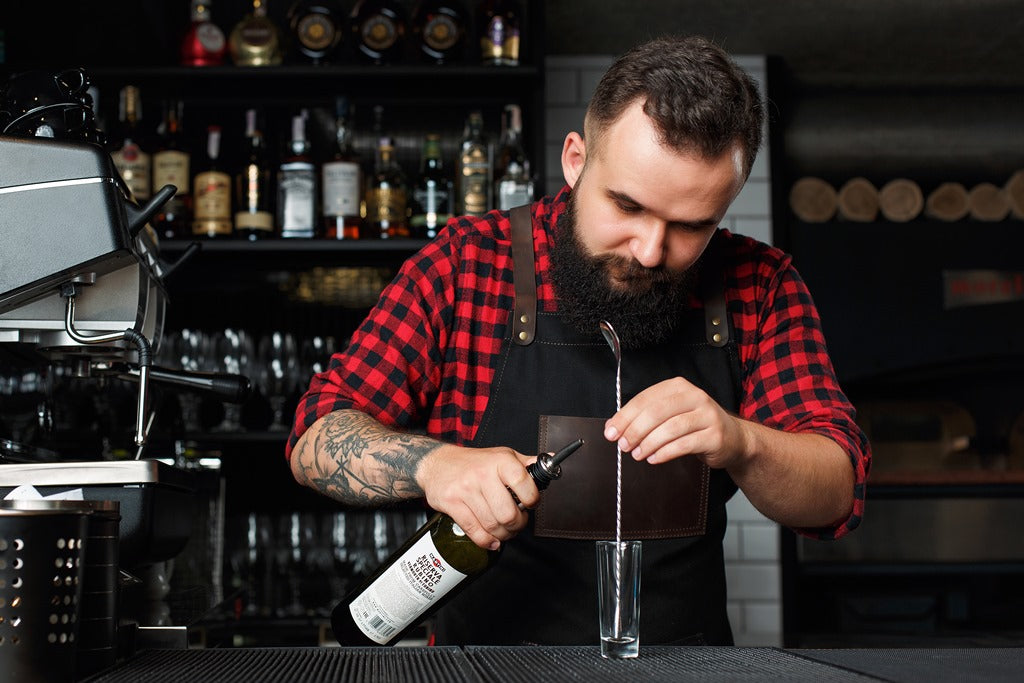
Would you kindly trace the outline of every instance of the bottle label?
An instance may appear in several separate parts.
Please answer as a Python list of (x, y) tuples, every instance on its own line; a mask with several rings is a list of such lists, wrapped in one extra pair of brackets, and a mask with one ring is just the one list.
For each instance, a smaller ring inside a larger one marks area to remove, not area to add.
[(153, 157), (153, 185), (158, 189), (168, 184), (172, 184), (177, 188), (176, 196), (189, 195), (188, 179), (190, 175), (190, 158), (188, 154), (180, 151), (168, 150), (156, 153)]
[(367, 637), (382, 645), (387, 644), (393, 636), (411, 625), (435, 603), (468, 577), (452, 567), (439, 552), (429, 534), (424, 534), (371, 584), (349, 604), (349, 609), (354, 622)]
[(504, 179), (500, 181), (498, 191), (498, 208), (501, 210), (506, 210), (532, 202), (533, 198), (533, 183), (525, 180)]
[(150, 175), (151, 171), (151, 159), (150, 155), (142, 151), (137, 144), (129, 142), (122, 149), (112, 153), (111, 157), (122, 178), (132, 193), (136, 200), (148, 200), (151, 195)]
[(399, 223), (404, 221), (406, 217), (406, 195), (404, 190), (392, 188), (374, 188), (367, 193), (366, 202), (366, 216), (368, 221), (383, 223)]
[(195, 200), (193, 233), (198, 234), (207, 234), (226, 235), (232, 232), (231, 211), (230, 178), (224, 172), (212, 171), (197, 174), (194, 180), (194, 192)]
[(514, 65), (518, 64), (520, 39), (518, 27), (501, 16), (494, 16), (490, 21), (481, 35), (480, 41), (481, 45), (481, 56), (483, 61), (501, 64)]
[(273, 231), (273, 217), (268, 211), (262, 211), (256, 210), (239, 212), (235, 214), (235, 226), (236, 230), (251, 230), (269, 233)]
[(214, 24), (210, 22), (204, 22), (196, 28), (196, 37), (202, 48), (211, 53), (217, 53), (223, 50), (225, 46), (225, 38), (223, 32)]
[(358, 216), (360, 200), (360, 170), (358, 164), (351, 162), (337, 161), (324, 163), (322, 167), (322, 178), (323, 186), (322, 207), (324, 216)]
[(315, 178), (313, 165), (301, 163), (282, 164), (279, 183), (279, 211), (282, 237), (312, 237), (315, 229)]

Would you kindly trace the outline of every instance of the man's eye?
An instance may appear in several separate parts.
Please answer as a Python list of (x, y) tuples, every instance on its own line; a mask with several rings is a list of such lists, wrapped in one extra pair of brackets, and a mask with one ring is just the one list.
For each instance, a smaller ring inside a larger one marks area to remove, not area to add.
[(635, 205), (629, 204), (618, 203), (617, 205), (618, 209), (624, 213), (629, 214), (635, 214), (641, 211), (640, 207)]

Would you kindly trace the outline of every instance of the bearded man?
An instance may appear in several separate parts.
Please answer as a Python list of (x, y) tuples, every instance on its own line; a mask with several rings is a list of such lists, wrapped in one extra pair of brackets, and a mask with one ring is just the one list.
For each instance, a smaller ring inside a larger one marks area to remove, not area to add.
[[(594, 539), (644, 538), (641, 605), (643, 643), (731, 644), (722, 549), (727, 501), (739, 488), (764, 515), (807, 535), (832, 540), (855, 528), (861, 519), (871, 451), (837, 382), (812, 300), (788, 256), (777, 249), (718, 227), (747, 178), (761, 143), (764, 107), (754, 82), (718, 47), (702, 37), (663, 37), (635, 47), (616, 61), (596, 88), (584, 121), (584, 134), (568, 133), (560, 157), (566, 185), (559, 193), (515, 210), (453, 219), (436, 239), (407, 261), (343, 352), (312, 382), (298, 409), (287, 452), (295, 479), (348, 506), (377, 506), (415, 498), (452, 517), (474, 544), (504, 551), (499, 562), (440, 611), (435, 626), (438, 644), (597, 644)], [(577, 436), (586, 444), (564, 464), (564, 476), (541, 496), (526, 469), (538, 452), (554, 450)], [(621, 343), (621, 372), (599, 329), (603, 320), (616, 330)], [(616, 520), (616, 457), (623, 456), (620, 518)], [(621, 376), (621, 409), (616, 409), (616, 374)]]

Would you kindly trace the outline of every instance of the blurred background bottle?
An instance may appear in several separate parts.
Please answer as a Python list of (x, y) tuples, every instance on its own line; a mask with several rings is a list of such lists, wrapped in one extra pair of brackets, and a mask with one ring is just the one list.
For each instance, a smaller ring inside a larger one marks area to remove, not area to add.
[(248, 108), (245, 115), (246, 121), (245, 128), (246, 158), (236, 177), (235, 191), (236, 195), (235, 231), (239, 237), (252, 241), (273, 237), (274, 222), (271, 200), (271, 174), (266, 152), (266, 146), (257, 110)]
[(182, 123), (184, 104), (181, 100), (171, 100), (165, 103), (165, 114), (158, 132), (158, 146), (152, 160), (152, 172), (153, 186), (158, 190), (168, 184), (174, 185), (177, 189), (175, 195), (164, 204), (152, 220), (152, 225), (160, 237), (167, 239), (185, 238), (190, 234), (191, 212), (191, 179), (190, 168), (191, 156), (183, 141)]
[(184, 36), (181, 46), (181, 63), (185, 66), (215, 66), (223, 64), (227, 45), (223, 31), (212, 21), (211, 12), (212, 0), (191, 0), (191, 25)]
[(440, 64), (463, 61), (464, 56), (467, 15), (462, 3), (457, 0), (421, 0), (414, 8), (411, 21), (411, 29), (417, 49), (423, 59), (429, 62)]
[(440, 138), (438, 134), (427, 134), (423, 144), (420, 172), (412, 194), (412, 204), (410, 222), (411, 236), (415, 238), (428, 239), (434, 238), (439, 230), (444, 227), (453, 214), (453, 199), (452, 184), (444, 168)]
[(329, 62), (336, 51), (342, 36), (341, 18), (336, 3), (330, 0), (298, 0), (289, 7), (288, 17), (293, 48), (299, 61), (306, 61), (318, 64)]
[(483, 132), (483, 120), (481, 111), (473, 109), (468, 116), (461, 142), (456, 171), (456, 209), (458, 213), (479, 216), (484, 215), (492, 206), (491, 192), (492, 158), (490, 146)]
[(400, 61), (405, 46), (406, 18), (404, 7), (395, 0), (358, 0), (352, 8), (350, 15), (349, 26), (353, 47), (357, 54), (362, 60), (378, 64)]
[(231, 203), (231, 179), (224, 169), (220, 158), (221, 144), (221, 127), (216, 125), (210, 125), (207, 130), (207, 141), (205, 158), (200, 165), (201, 169), (194, 177), (193, 186), (194, 208), (193, 235), (198, 237), (223, 238), (232, 236)]
[(230, 53), (235, 64), (241, 66), (267, 66), (280, 64), (282, 60), (280, 33), (277, 26), (267, 15), (267, 0), (253, 0), (251, 12), (245, 15), (232, 30), (229, 42)]
[(310, 153), (310, 146), (306, 132), (306, 116), (305, 113), (291, 117), (291, 138), (286, 152), (279, 167), (278, 176), (277, 220), (280, 227), (280, 235), (284, 238), (311, 238), (315, 236), (317, 226), (316, 215), (317, 208), (316, 175), (316, 168)]
[(151, 156), (147, 149), (142, 126), (142, 107), (139, 89), (132, 85), (127, 85), (120, 90), (119, 111), (119, 123), (117, 133), (111, 138), (112, 148), (111, 157), (120, 175), (136, 200), (140, 202), (150, 199), (151, 194)]
[(353, 133), (351, 107), (347, 97), (338, 96), (335, 105), (336, 125), (335, 145), (333, 157), (321, 165), (322, 210), (324, 235), (327, 239), (360, 239), (361, 233), (360, 205), (363, 194), (363, 176), (359, 157), (353, 146)]
[(530, 172), (530, 165), (522, 143), (522, 118), (520, 106), (513, 104), (508, 104), (503, 113), (503, 130), (498, 150), (494, 173), (498, 209), (505, 210), (532, 202), (534, 193), (533, 181)]
[(478, 8), (478, 26), (481, 54), (481, 63), (491, 65), (514, 66), (519, 65), (520, 49), (521, 12), (518, 3), (514, 0), (483, 0)]
[(367, 237), (384, 239), (399, 238), (406, 238), (410, 236), (407, 214), (407, 193), (405, 176), (394, 155), (394, 147), (390, 137), (381, 137), (378, 143), (373, 177), (369, 179), (365, 202), (366, 206), (366, 227)]

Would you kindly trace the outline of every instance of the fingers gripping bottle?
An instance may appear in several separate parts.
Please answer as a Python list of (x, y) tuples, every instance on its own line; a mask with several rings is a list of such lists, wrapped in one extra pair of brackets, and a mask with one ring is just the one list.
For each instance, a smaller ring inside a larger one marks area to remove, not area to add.
[[(501, 552), (478, 547), (447, 514), (436, 513), (368, 578), (341, 601), (332, 611), (332, 627), (339, 644), (346, 646), (381, 646), (394, 644), (468, 584), (496, 562)], [(561, 476), (560, 463), (584, 443), (578, 439), (554, 454), (542, 454), (527, 468), (539, 489), (544, 490), (551, 481)]]

